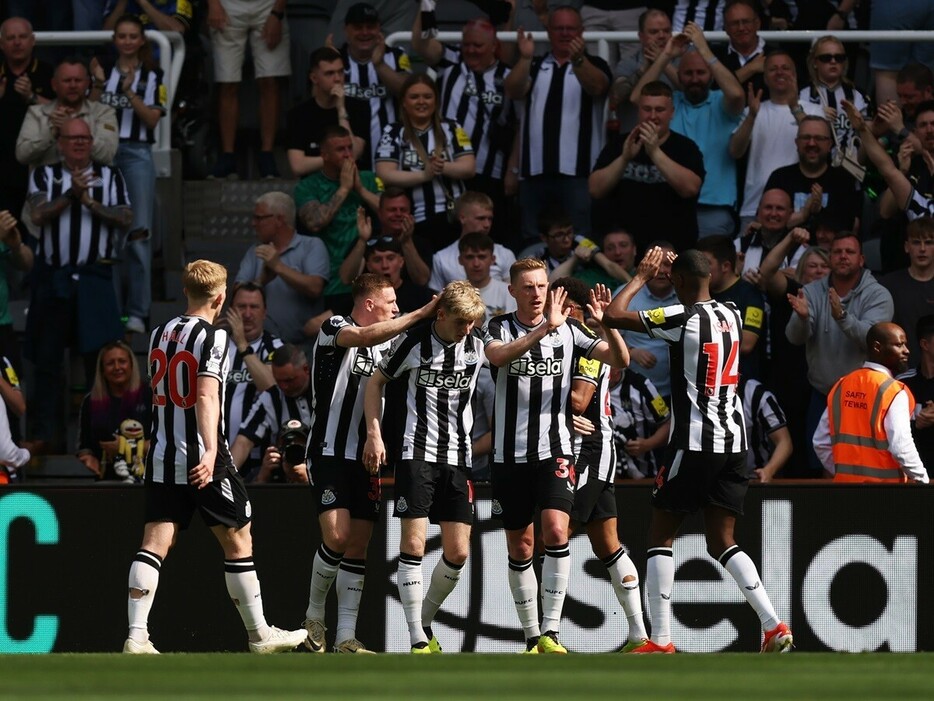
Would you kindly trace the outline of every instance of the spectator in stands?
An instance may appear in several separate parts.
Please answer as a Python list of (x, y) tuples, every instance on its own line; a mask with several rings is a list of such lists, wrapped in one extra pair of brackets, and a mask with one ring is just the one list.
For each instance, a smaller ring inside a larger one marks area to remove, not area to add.
[(112, 107), (116, 112), (120, 140), (114, 162), (123, 175), (133, 207), (133, 219), (126, 237), (125, 261), (116, 274), (129, 289), (124, 306), (127, 332), (144, 333), (151, 306), (151, 269), (152, 265), (151, 236), (155, 203), (156, 175), (151, 152), (157, 126), (167, 107), (167, 93), (162, 81), (162, 72), (152, 61), (151, 48), (145, 35), (143, 24), (137, 16), (128, 14), (121, 17), (115, 24), (114, 41), (117, 56), (115, 60), (109, 57), (91, 60), (93, 83), (90, 98)]
[(688, 138), (669, 129), (674, 115), (673, 94), (668, 85), (655, 80), (642, 86), (639, 101), (640, 124), (627, 135), (610, 140), (600, 154), (588, 182), (591, 197), (605, 202), (594, 203), (594, 221), (598, 229), (608, 230), (621, 225), (633, 234), (640, 250), (646, 250), (647, 243), (661, 230), (677, 238), (673, 243), (681, 250), (690, 247), (697, 238), (697, 198), (704, 180), (705, 172), (702, 155), (696, 144)]
[(463, 235), (458, 241), (459, 255), (459, 263), (464, 270), (465, 278), (477, 289), (486, 308), (486, 313), (482, 324), (486, 324), (493, 317), (515, 311), (516, 307), (515, 299), (509, 292), (509, 285), (500, 278), (492, 276), (491, 271), (496, 258), (494, 240), (486, 233), (477, 231)]
[(916, 406), (912, 418), (912, 434), (922, 462), (929, 475), (934, 471), (934, 315), (928, 315), (920, 318), (914, 331), (919, 343), (917, 365), (896, 377), (908, 387), (916, 402)]
[(295, 205), (291, 197), (281, 192), (268, 192), (257, 199), (254, 206), (252, 221), (259, 242), (248, 249), (242, 260), (236, 278), (236, 283), (252, 281), (264, 287), (267, 303), (266, 330), (288, 342), (303, 342), (302, 325), (321, 309), (320, 298), (330, 274), (330, 267), (327, 249), (321, 239), (299, 235), (294, 229)]
[(353, 5), (346, 12), (344, 23), (346, 42), (340, 50), (344, 66), (344, 99), (366, 106), (369, 116), (369, 131), (364, 135), (370, 150), (368, 163), (375, 162), (376, 149), (384, 129), (398, 120), (396, 100), (407, 75), (411, 73), (411, 64), (408, 56), (400, 46), (390, 47), (386, 45), (381, 29), (378, 11), (370, 4), (361, 2)]
[(792, 199), (794, 210), (787, 225), (813, 228), (816, 215), (820, 213), (838, 223), (841, 229), (858, 231), (862, 200), (857, 181), (845, 167), (832, 165), (830, 156), (833, 140), (831, 124), (822, 117), (807, 115), (800, 120), (795, 141), (799, 162), (775, 169), (765, 183), (765, 190), (776, 188), (786, 191)]
[(892, 272), (880, 279), (880, 283), (889, 291), (893, 299), (894, 309), (893, 321), (899, 325), (906, 333), (909, 349), (917, 349), (919, 340), (914, 333), (920, 318), (934, 313), (934, 220), (930, 217), (921, 217), (909, 223), (906, 229), (904, 248), (909, 258), (909, 264), (907, 268)]
[[(470, 137), (476, 159), (476, 173), (469, 184), (471, 190), (483, 193), (490, 197), (499, 216), (491, 235), (502, 243), (508, 238), (505, 229), (507, 205), (505, 181), (509, 180), (510, 188), (514, 194), (517, 181), (513, 171), (519, 163), (510, 161), (516, 128), (515, 104), (505, 94), (505, 80), (511, 69), (499, 58), (502, 48), (496, 37), (497, 28), (485, 18), (473, 19), (465, 24), (462, 31), (462, 42), (459, 46), (443, 44), (435, 38), (432, 30), (422, 31), (423, 16), (430, 13), (417, 13), (412, 30), (412, 48), (438, 73), (438, 87), (442, 96), (441, 115), (458, 121)], [(511, 15), (501, 27), (501, 31), (511, 29)], [(434, 12), (425, 18), (428, 24), (435, 21)], [(507, 273), (509, 265), (500, 264)]]
[(688, 22), (695, 22), (705, 31), (723, 31), (723, 14), (727, 0), (715, 0), (705, 3), (694, 0), (674, 0), (672, 12), (672, 30), (675, 35), (684, 31)]
[[(400, 188), (390, 186), (380, 197), (378, 215), (380, 230), (378, 238), (384, 238), (397, 241), (404, 260), (407, 278), (419, 286), (427, 284), (430, 276), (430, 270), (413, 242), (414, 222), (411, 213), (411, 205), (407, 194)], [(352, 284), (355, 278), (363, 271), (365, 254), (369, 246), (375, 245), (372, 222), (363, 210), (357, 209), (357, 239), (354, 246), (346, 256), (341, 264), (339, 273), (344, 284)], [(340, 311), (333, 311), (331, 315), (335, 313), (340, 314)], [(351, 312), (347, 307), (346, 315)]]
[[(623, 332), (624, 339), (630, 349), (631, 367), (651, 381), (668, 403), (671, 395), (668, 346), (665, 341), (642, 334)], [(639, 291), (628, 306), (631, 311), (639, 311), (664, 307), (679, 303), (669, 276), (671, 265), (666, 256), (662, 261), (658, 274)], [(670, 242), (657, 240), (649, 242), (647, 250), (657, 246), (667, 253), (676, 251)]]
[[(897, 72), (911, 62), (916, 62), (929, 66), (934, 66), (934, 44), (927, 42), (881, 42), (877, 41), (870, 44), (870, 63), (874, 76), (875, 99), (879, 105), (897, 97)], [(928, 2), (907, 2), (889, 3), (878, 1), (870, 4), (870, 30), (934, 30), (934, 16)]]
[(0, 396), (6, 406), (14, 440), (20, 438), (20, 430), (14, 418), (25, 414), (25, 401), (20, 390), (18, 377), (22, 367), (20, 348), (20, 340), (15, 331), (9, 307), (10, 286), (7, 276), (7, 263), (25, 273), (32, 269), (34, 262), (34, 255), (32, 250), (25, 242), (18, 226), (16, 217), (9, 211), (0, 209)]
[(897, 103), (901, 109), (903, 120), (903, 126), (909, 129), (913, 129), (917, 107), (922, 103), (934, 99), (934, 73), (929, 66), (918, 63), (908, 63), (897, 73), (896, 82)]
[(810, 78), (810, 86), (801, 89), (798, 97), (801, 104), (809, 102), (820, 106), (832, 127), (833, 145), (837, 148), (838, 159), (848, 154), (855, 159), (858, 145), (855, 133), (840, 105), (843, 100), (853, 103), (864, 117), (868, 114), (868, 101), (847, 76), (848, 61), (843, 43), (837, 38), (828, 34), (815, 40), (808, 55), (808, 70)]
[[(157, 29), (163, 31), (174, 31), (183, 34), (190, 29), (193, 18), (194, 3), (189, 0), (106, 0), (92, 0), (102, 6), (104, 11), (96, 16), (97, 26), (79, 27), (79, 21), (90, 22), (90, 12), (75, 12), (75, 30), (100, 29), (111, 30), (116, 28), (119, 19), (126, 14), (131, 14), (140, 18), (146, 29)], [(72, 0), (75, 6), (81, 3), (88, 4), (91, 0)], [(104, 17), (102, 27), (100, 21), (101, 17)]]
[[(820, 106), (809, 103), (799, 104), (796, 70), (791, 56), (785, 51), (774, 51), (765, 58), (765, 82), (769, 92), (769, 99), (763, 101), (761, 93), (747, 90), (747, 105), (742, 122), (731, 137), (729, 147), (731, 156), (737, 159), (748, 153), (748, 164), (740, 213), (740, 231), (745, 231), (749, 223), (754, 219), (766, 181), (773, 170), (796, 162), (795, 139), (799, 122), (808, 114), (824, 116)], [(794, 119), (788, 119), (789, 111)]]
[(65, 432), (60, 413), (62, 406), (62, 370), (65, 347), (72, 346), (84, 357), (87, 380), (93, 377), (98, 350), (123, 334), (112, 277), (112, 266), (105, 262), (113, 258), (117, 230), (127, 227), (133, 219), (126, 188), (119, 170), (91, 160), (94, 147), (91, 127), (79, 117), (61, 122), (55, 148), (62, 153), (62, 160), (56, 164), (36, 167), (30, 180), (29, 195), (32, 224), (40, 228), (27, 323), (25, 353), (36, 365), (29, 403), (36, 437), (48, 449), (60, 450)]
[[(99, 352), (91, 391), (83, 398), (79, 412), (77, 457), (91, 473), (99, 479), (122, 479), (127, 476), (114, 473), (114, 460), (118, 455), (118, 439), (121, 423), (126, 419), (134, 419), (142, 425), (147, 440), (150, 431), (152, 399), (148, 383), (142, 381), (138, 362), (131, 348), (122, 341), (115, 341), (105, 345)], [(144, 459), (146, 451), (141, 449), (140, 454)]]
[[(929, 199), (934, 191), (934, 101), (928, 101), (918, 105), (916, 109), (915, 120), (911, 133), (903, 137), (900, 130), (893, 138), (892, 131), (898, 127), (898, 123), (894, 124), (887, 134), (880, 135), (876, 125), (879, 119), (879, 115), (892, 113), (891, 105), (880, 106), (877, 116), (870, 124), (870, 130), (886, 148), (886, 152), (890, 153), (895, 150), (895, 159), (899, 169), (909, 180), (916, 192)], [(879, 200), (879, 209), (882, 219), (904, 219), (900, 216), (904, 205), (895, 201), (894, 189), (890, 188), (884, 192)]]
[[(673, 93), (674, 115), (668, 128), (692, 140), (703, 154), (704, 175), (697, 202), (697, 230), (700, 237), (718, 234), (733, 236), (736, 228), (735, 211), (737, 190), (736, 183), (736, 161), (730, 156), (728, 147), (731, 132), (738, 126), (745, 103), (743, 90), (733, 73), (713, 54), (699, 26), (689, 21), (684, 33), (671, 39), (664, 50), (633, 90), (630, 99), (638, 105), (643, 87), (656, 79), (673, 59), (679, 58), (678, 80), (682, 89)], [(712, 80), (720, 90), (711, 91)], [(687, 52), (691, 43), (695, 50)]]
[[(472, 233), (491, 235), (494, 219), (494, 204), (492, 199), (484, 193), (468, 190), (457, 200), (456, 213), (460, 231), (459, 239), (435, 254), (432, 259), (432, 274), (427, 286), (434, 291), (441, 291), (449, 281), (465, 279), (465, 266), (459, 261), (462, 254), (458, 243), (465, 236)], [(490, 274), (500, 281), (508, 281), (510, 268), (516, 259), (514, 253), (503, 245), (496, 243), (493, 252), (492, 266)]]
[[(808, 368), (804, 346), (790, 344), (785, 334), (785, 329), (791, 316), (794, 312), (788, 300), (789, 295), (795, 297), (804, 285), (827, 276), (830, 271), (828, 254), (822, 248), (806, 246), (811, 235), (804, 228), (795, 228), (786, 234), (762, 259), (757, 269), (749, 268), (746, 272), (747, 279), (766, 291), (770, 306), (767, 318), (770, 344), (770, 359), (764, 379), (765, 385), (775, 393), (786, 414), (787, 422), (793, 441), (793, 458), (787, 464), (783, 477), (812, 477), (816, 475), (808, 468), (809, 443), (806, 439), (806, 417), (812, 391), (807, 383), (788, 379), (807, 377)], [(788, 262), (802, 249), (797, 265), (789, 269)]]
[[(381, 19), (381, 29), (387, 35), (399, 31), (405, 31), (411, 26), (413, 16), (419, 12), (419, 6), (415, 3), (401, 3), (396, 0), (370, 0), (369, 4), (375, 8)], [(358, 0), (338, 0), (333, 5), (333, 10), (327, 32), (339, 43), (343, 40), (342, 36), (345, 29), (345, 17), (350, 8), (358, 2)]]
[[(782, 189), (766, 189), (762, 196), (755, 221), (748, 228), (747, 232), (736, 241), (736, 247), (742, 261), (737, 269), (745, 274), (750, 271), (756, 271), (764, 258), (787, 234), (792, 211), (790, 195)], [(781, 269), (794, 268), (806, 248), (797, 244), (782, 262)]]
[(476, 161), (470, 138), (458, 121), (442, 117), (438, 87), (430, 77), (424, 74), (413, 74), (406, 79), (401, 92), (401, 121), (386, 129), (377, 150), (376, 173), (387, 184), (409, 189), (412, 197), (416, 244), (434, 253), (457, 239), (449, 222), (455, 211), (456, 201), (465, 191), (464, 181), (474, 177)]
[(57, 65), (52, 80), (52, 88), (56, 98), (52, 101), (31, 106), (26, 113), (16, 144), (16, 158), (20, 163), (32, 166), (56, 164), (61, 160), (62, 154), (59, 148), (61, 128), (66, 120), (77, 117), (89, 126), (93, 139), (93, 146), (90, 156), (97, 164), (110, 165), (113, 161), (118, 147), (119, 133), (114, 107), (86, 99), (90, 83), (88, 69), (80, 58), (65, 58)]
[(627, 230), (619, 229), (605, 234), (600, 248), (590, 239), (579, 241), (568, 258), (549, 273), (549, 280), (553, 282), (563, 277), (571, 276), (582, 281), (590, 287), (594, 287), (598, 283), (613, 289), (630, 280), (635, 270), (635, 261), (636, 249), (634, 237)]
[(746, 377), (741, 373), (738, 391), (743, 403), (748, 447), (747, 454), (748, 477), (763, 484), (771, 482), (793, 454), (793, 441), (786, 423), (785, 415), (776, 397), (759, 381)]
[(383, 236), (372, 241), (372, 245), (368, 245), (365, 254), (364, 271), (385, 276), (390, 280), (396, 293), (396, 302), (401, 314), (414, 311), (425, 305), (431, 300), (432, 294), (428, 288), (402, 276), (406, 265), (406, 260), (403, 254), (403, 247), (400, 240)]
[(28, 178), (28, 170), (26, 166), (17, 162), (15, 155), (16, 140), (30, 105), (44, 104), (54, 97), (51, 84), (52, 70), (48, 63), (34, 58), (35, 36), (30, 23), (23, 18), (12, 17), (0, 24), (0, 51), (3, 55), (3, 61), (0, 65), (0, 162), (5, 163), (0, 173), (0, 210), (8, 210), (19, 216), (25, 201)]
[(535, 225), (542, 206), (549, 202), (559, 203), (570, 216), (577, 234), (588, 236), (591, 229), (590, 208), (587, 193), (587, 179), (604, 142), (604, 106), (611, 79), (610, 68), (603, 59), (587, 54), (581, 19), (577, 10), (567, 5), (551, 10), (548, 20), (549, 52), (534, 58), (534, 39), (520, 28), (517, 34), (518, 60), (504, 82), (506, 95), (514, 100), (526, 100), (521, 122), (519, 204), (522, 214), (523, 239), (530, 240), (536, 238)]
[(654, 477), (658, 471), (658, 462), (655, 456), (656, 451), (664, 447), (668, 440), (671, 414), (665, 399), (650, 380), (630, 367), (620, 370), (612, 369), (610, 373), (610, 397), (616, 453), (616, 478), (638, 479)]
[(287, 155), (293, 175), (300, 177), (316, 172), (324, 166), (320, 151), (324, 130), (328, 127), (338, 125), (348, 130), (352, 136), (354, 157), (364, 171), (373, 167), (366, 139), (370, 136), (369, 109), (359, 101), (346, 101), (343, 82), (344, 78), (343, 58), (333, 47), (325, 46), (313, 51), (310, 58), (309, 78), (312, 93), (308, 99), (289, 110), (287, 129)]
[[(610, 99), (611, 106), (615, 106), (617, 117), (620, 123), (621, 132), (629, 132), (637, 125), (639, 120), (637, 107), (630, 102), (630, 95), (634, 87), (662, 52), (671, 36), (671, 22), (669, 16), (662, 10), (652, 8), (644, 11), (639, 17), (638, 32), (640, 46), (634, 55), (621, 57), (613, 72), (614, 79), (611, 86)], [(678, 84), (675, 65), (668, 64), (658, 79), (673, 87)]]
[(213, 50), (215, 81), (218, 85), (218, 101), (220, 149), (212, 174), (216, 178), (236, 177), (237, 165), (234, 151), (239, 114), (239, 93), (245, 49), (249, 40), (258, 92), (260, 151), (258, 157), (259, 174), (261, 178), (278, 178), (279, 174), (272, 151), (279, 122), (280, 102), (279, 78), (291, 76), (289, 30), (285, 17), (286, 0), (253, 0), (247, 3), (236, 0), (207, 0), (209, 25)]
[(762, 292), (751, 283), (736, 272), (736, 248), (731, 238), (723, 234), (704, 238), (698, 241), (696, 248), (705, 254), (711, 268), (709, 288), (712, 298), (721, 303), (731, 302), (738, 308), (742, 321), (739, 367), (741, 375), (747, 378), (761, 379), (762, 367), (765, 358), (766, 334), (765, 302)]
[(571, 218), (559, 204), (549, 203), (539, 211), (537, 223), (541, 243), (527, 248), (520, 253), (519, 258), (531, 257), (540, 259), (544, 262), (549, 276), (563, 263), (570, 260), (575, 244), (575, 232)]
[[(263, 287), (253, 282), (235, 283), (230, 299), (230, 304), (221, 323), (228, 330), (231, 365), (226, 381), (224, 415), (227, 426), (227, 445), (232, 446), (243, 422), (258, 394), (273, 386), (275, 382), (270, 365), (276, 351), (282, 347), (284, 342), (264, 329), (264, 325), (267, 314), (266, 299)], [(244, 474), (248, 474), (259, 468), (262, 460), (261, 452), (257, 450), (250, 454), (243, 467)]]
[(304, 177), (296, 186), (293, 194), (301, 222), (305, 228), (322, 239), (328, 251), (330, 266), (328, 283), (324, 290), (324, 304), (331, 309), (348, 309), (352, 304), (349, 285), (341, 280), (339, 272), (342, 263), (357, 239), (357, 209), (364, 206), (374, 213), (378, 210), (381, 185), (372, 171), (358, 169), (354, 159), (352, 135), (345, 127), (333, 125), (323, 129), (320, 150), (323, 168)]
[[(275, 383), (258, 395), (240, 427), (235, 440), (231, 447), (231, 456), (238, 469), (242, 467), (253, 450), (258, 447), (263, 456), (259, 470), (244, 476), (248, 482), (283, 481), (284, 477), (278, 470), (292, 471), (291, 468), (298, 467), (304, 471), (304, 464), (297, 466), (283, 465), (276, 443), (280, 429), (287, 421), (294, 419), (300, 421), (306, 428), (311, 426), (311, 409), (313, 402), (309, 368), (305, 352), (298, 346), (287, 344), (277, 350), (272, 360), (271, 372)], [(274, 479), (274, 473), (279, 473)]]
[(768, 91), (764, 79), (765, 56), (773, 49), (758, 33), (761, 23), (756, 4), (751, 0), (728, 0), (723, 13), (725, 31), (729, 38), (729, 43), (716, 46), (714, 52), (720, 61), (732, 72), (743, 88), (744, 92), (751, 89), (753, 93), (762, 91), (764, 99), (768, 99)]
[[(787, 298), (794, 311), (787, 324), (785, 334), (791, 344), (805, 347), (808, 366), (808, 380), (813, 390), (806, 419), (806, 440), (809, 445), (821, 413), (826, 406), (827, 394), (832, 386), (839, 378), (860, 366), (866, 358), (866, 334), (873, 324), (891, 320), (894, 313), (892, 297), (864, 267), (861, 242), (853, 232), (841, 232), (835, 238), (830, 251), (830, 275), (807, 284), (794, 295), (789, 294)], [(820, 470), (816, 455), (812, 455), (810, 462), (812, 470)]]
[(814, 438), (814, 447), (827, 473), (833, 476), (835, 482), (856, 483), (903, 483), (909, 481), (928, 484), (930, 480), (914, 443), (910, 427), (910, 421), (916, 405), (910, 390), (893, 376), (904, 372), (908, 366), (909, 351), (904, 331), (894, 323), (873, 324), (867, 334), (868, 358), (862, 366), (841, 378), (832, 388)]

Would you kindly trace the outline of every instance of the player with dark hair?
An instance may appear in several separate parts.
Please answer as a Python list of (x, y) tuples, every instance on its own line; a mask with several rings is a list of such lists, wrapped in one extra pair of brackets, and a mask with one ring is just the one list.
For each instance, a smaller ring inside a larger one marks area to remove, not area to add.
[(736, 516), (741, 515), (748, 482), (746, 475), (746, 435), (740, 396), (737, 391), (742, 321), (735, 304), (714, 302), (709, 291), (710, 263), (702, 252), (688, 249), (673, 260), (670, 277), (681, 304), (638, 312), (628, 311), (629, 302), (642, 286), (655, 277), (667, 253), (656, 247), (647, 252), (632, 281), (616, 296), (604, 314), (604, 326), (641, 331), (668, 341), (672, 372), (672, 426), (664, 467), (659, 471), (653, 491), (646, 583), (654, 638), (637, 652), (675, 653), (675, 646), (670, 640), (671, 596), (674, 580), (673, 543), (685, 516), (703, 508), (708, 551), (732, 576), (759, 617), (764, 633), (761, 651), (786, 652), (793, 648), (792, 631), (778, 618), (753, 562), (739, 547), (733, 538)]
[(181, 530), (187, 528), (196, 509), (219, 542), (224, 552), (226, 586), (248, 632), (250, 652), (262, 654), (292, 650), (305, 639), (305, 630), (287, 631), (268, 625), (264, 617), (261, 592), (252, 557), (251, 508), (244, 482), (233, 465), (225, 436), (223, 408), (225, 383), (230, 363), (227, 332), (215, 327), (226, 297), (226, 269), (215, 263), (201, 259), (186, 266), (181, 280), (188, 301), (186, 313), (158, 327), (151, 333), (149, 359), (153, 401), (153, 423), (145, 477), (145, 527), (141, 546), (130, 568), (128, 606), (129, 634), (122, 651), (132, 654), (159, 654), (148, 637), (148, 618), (158, 585), (161, 565)]
[[(575, 354), (570, 401), (576, 428), (581, 417), (591, 424), (575, 435), (574, 456), (578, 480), (571, 515), (572, 525), (584, 525), (594, 553), (606, 567), (615, 593), (626, 615), (628, 623), (628, 639), (621, 651), (632, 652), (649, 643), (645, 629), (637, 569), (620, 543), (617, 528), (617, 507), (615, 495), (616, 458), (615, 454), (609, 392), (609, 366), (597, 360)], [(568, 293), (566, 308), (570, 308), (570, 317), (584, 324), (586, 309), (591, 320), (601, 330), (604, 309), (611, 299), (611, 294), (605, 286), (599, 284), (593, 291), (579, 279), (565, 277), (552, 282), (551, 291), (562, 289)], [(619, 334), (614, 330), (606, 330), (606, 334)]]

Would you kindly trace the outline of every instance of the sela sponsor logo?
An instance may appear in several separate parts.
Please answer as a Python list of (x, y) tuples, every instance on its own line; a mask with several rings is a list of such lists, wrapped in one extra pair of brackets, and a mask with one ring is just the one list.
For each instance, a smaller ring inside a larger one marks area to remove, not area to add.
[(469, 388), (472, 376), (463, 372), (448, 373), (441, 371), (430, 369), (419, 369), (417, 375), (416, 382), (417, 386), (430, 388), (463, 390)]
[(246, 383), (244, 384), (252, 383), (253, 379), (249, 369), (245, 368), (244, 369), (230, 372), (227, 377), (227, 383), (237, 384)]
[(555, 358), (550, 358), (538, 360), (534, 360), (524, 357), (513, 360), (508, 367), (508, 374), (513, 376), (534, 377), (538, 377), (557, 376), (563, 374), (563, 363), (561, 359)]
[(485, 105), (503, 105), (504, 98), (502, 94), (495, 91), (485, 91), (479, 95), (481, 100)]
[(373, 359), (365, 355), (357, 354), (354, 359), (351, 370), (352, 374), (369, 377), (372, 376), (375, 366)]
[(332, 490), (328, 489), (325, 489), (322, 494), (321, 499), (321, 503), (324, 505), (328, 505), (332, 504), (336, 501), (336, 497)]
[(387, 89), (384, 85), (378, 84), (364, 87), (358, 84), (352, 83), (345, 83), (344, 88), (344, 95), (349, 98), (360, 99), (385, 98), (388, 94)]

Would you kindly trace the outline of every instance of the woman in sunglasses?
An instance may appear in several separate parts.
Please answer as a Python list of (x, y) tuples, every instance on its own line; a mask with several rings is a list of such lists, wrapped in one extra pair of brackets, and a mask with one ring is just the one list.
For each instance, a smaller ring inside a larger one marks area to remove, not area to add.
[(854, 104), (864, 117), (867, 116), (868, 101), (847, 77), (848, 61), (843, 43), (833, 35), (827, 35), (819, 38), (814, 42), (808, 55), (807, 64), (811, 84), (801, 90), (799, 98), (801, 102), (809, 101), (822, 107), (833, 128), (836, 148), (835, 159), (841, 159), (844, 154), (850, 151), (855, 155), (859, 142), (855, 132), (841, 107), (843, 99)]
[(434, 81), (426, 74), (413, 74), (406, 79), (401, 89), (400, 104), (401, 121), (385, 128), (376, 152), (376, 173), (385, 184), (404, 188), (411, 193), (416, 240), (426, 242), (434, 253), (457, 239), (459, 234), (448, 221), (453, 218), (455, 201), (465, 190), (463, 181), (475, 175), (475, 158), (472, 143), (461, 125), (453, 120), (441, 117), (438, 89)]

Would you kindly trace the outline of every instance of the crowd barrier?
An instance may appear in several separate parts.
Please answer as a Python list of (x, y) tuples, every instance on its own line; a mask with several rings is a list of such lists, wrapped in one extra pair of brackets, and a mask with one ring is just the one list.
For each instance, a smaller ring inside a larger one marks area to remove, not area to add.
[[(823, 484), (751, 487), (736, 535), (758, 567), (780, 617), (793, 627), (797, 649), (805, 651), (934, 651), (934, 603), (922, 593), (934, 590), (934, 490), (907, 486), (838, 486)], [(24, 487), (7, 488), (0, 497), (0, 652), (19, 653), (119, 651), (126, 635), (127, 572), (142, 532), (143, 488), (123, 485)], [(163, 651), (245, 651), (246, 635), (225, 590), (222, 552), (197, 515), (164, 565), (150, 624), (153, 641)], [(518, 652), (523, 644), (508, 585), (504, 537), (490, 514), (490, 491), (479, 487), (472, 550), (460, 583), (435, 621), (434, 630), (446, 651)], [(758, 620), (727, 573), (706, 554), (700, 517), (689, 519), (675, 546), (675, 580), (672, 637), (683, 652), (758, 651), (760, 640)], [(306, 609), (311, 562), (319, 540), (314, 504), (308, 488), (281, 486), (251, 487), (255, 555), (268, 622), (280, 626), (299, 627)], [(626, 623), (603, 566), (592, 554), (585, 535), (576, 535), (571, 542), (573, 564), (561, 636), (572, 652), (610, 652), (626, 641)], [(408, 636), (395, 585), (399, 531), (388, 496), (371, 544), (358, 635), (372, 650), (407, 652)], [(650, 493), (647, 485), (623, 485), (617, 489), (620, 535), (641, 573), (645, 573), (645, 542), (650, 513)], [(433, 526), (424, 563), (425, 582), (440, 556), (440, 532)], [(335, 631), (333, 592), (326, 627)]]

